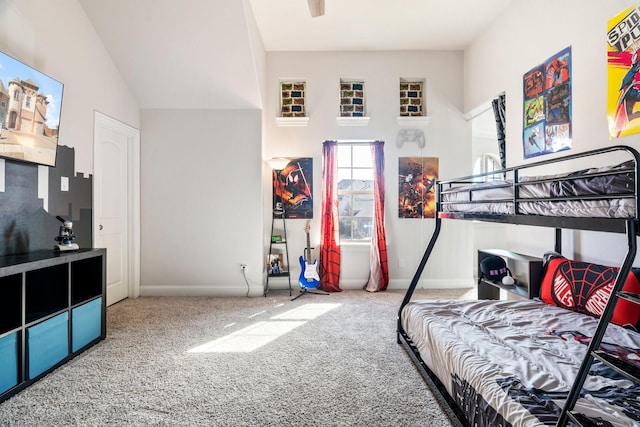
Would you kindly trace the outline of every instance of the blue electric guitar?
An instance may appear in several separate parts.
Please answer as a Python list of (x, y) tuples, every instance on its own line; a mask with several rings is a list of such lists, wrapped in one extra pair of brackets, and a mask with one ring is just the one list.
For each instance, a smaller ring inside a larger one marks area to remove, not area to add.
[(311, 264), (311, 252), (309, 230), (310, 232), (310, 220), (308, 220), (305, 227), (305, 230), (307, 238), (307, 246), (305, 250), (305, 256), (300, 256), (299, 260), (301, 265), (301, 273), (299, 279), (299, 284), (301, 288), (305, 289), (318, 288), (320, 285), (320, 279), (317, 270), (317, 260), (314, 260)]

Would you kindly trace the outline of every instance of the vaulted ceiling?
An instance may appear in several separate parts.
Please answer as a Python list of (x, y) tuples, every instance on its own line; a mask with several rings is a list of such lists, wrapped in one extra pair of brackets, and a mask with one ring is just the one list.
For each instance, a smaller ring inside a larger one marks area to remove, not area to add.
[(79, 0), (104, 45), (142, 108), (249, 109), (262, 107), (259, 86), (259, 58), (265, 51), (414, 50), (462, 50), (491, 25), (512, 0), (326, 0), (325, 16), (311, 18), (306, 0)]

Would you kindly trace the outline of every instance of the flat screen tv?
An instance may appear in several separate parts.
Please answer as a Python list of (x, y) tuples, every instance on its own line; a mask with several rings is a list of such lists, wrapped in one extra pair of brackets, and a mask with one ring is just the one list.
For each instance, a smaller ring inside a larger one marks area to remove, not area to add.
[(57, 149), (63, 89), (63, 84), (0, 51), (0, 157), (10, 159), (50, 166), (55, 166)]

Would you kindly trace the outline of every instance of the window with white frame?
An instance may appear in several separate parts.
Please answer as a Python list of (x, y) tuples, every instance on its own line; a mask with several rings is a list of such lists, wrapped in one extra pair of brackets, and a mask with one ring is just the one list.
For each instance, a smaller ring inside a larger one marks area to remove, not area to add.
[[(493, 153), (484, 153), (476, 159), (474, 164), (473, 173), (475, 175), (493, 172), (501, 169), (501, 165), (499, 157)], [(481, 177), (483, 181), (489, 181), (494, 180), (501, 179), (500, 174), (492, 174)]]
[(370, 241), (371, 237), (374, 208), (374, 181), (372, 155), (369, 144), (357, 143), (339, 143), (337, 153), (338, 184), (338, 200), (340, 235), (340, 241)]

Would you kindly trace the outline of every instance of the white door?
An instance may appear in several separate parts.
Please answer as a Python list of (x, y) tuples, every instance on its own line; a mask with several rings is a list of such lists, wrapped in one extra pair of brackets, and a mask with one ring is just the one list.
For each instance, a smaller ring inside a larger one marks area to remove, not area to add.
[(106, 284), (107, 306), (130, 296), (137, 296), (138, 276), (137, 256), (138, 246), (137, 240), (138, 226), (138, 168), (139, 130), (96, 112), (95, 116), (94, 135), (94, 247), (107, 248), (107, 261)]

